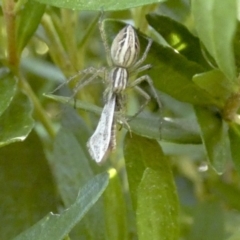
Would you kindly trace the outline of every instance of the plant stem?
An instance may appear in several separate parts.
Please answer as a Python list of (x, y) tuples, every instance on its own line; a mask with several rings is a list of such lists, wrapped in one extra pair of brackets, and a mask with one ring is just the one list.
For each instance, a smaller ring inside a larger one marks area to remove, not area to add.
[(14, 0), (3, 0), (2, 5), (6, 26), (7, 39), (8, 61), (9, 64), (12, 68), (17, 69), (19, 65), (19, 58), (17, 53), (16, 42), (16, 17), (14, 9), (15, 8), (15, 4)]
[(7, 41), (8, 63), (9, 66), (15, 74), (19, 79), (19, 83), (20, 87), (28, 96), (32, 101), (33, 103), (35, 112), (38, 118), (45, 127), (50, 136), (53, 137), (55, 136), (55, 132), (49, 119), (45, 111), (41, 105), (38, 99), (26, 80), (23, 78), (18, 75), (20, 75), (19, 70), (19, 58), (16, 45), (17, 44), (16, 33), (16, 17), (15, 4), (14, 0), (3, 0), (3, 2), (2, 6), (6, 24)]

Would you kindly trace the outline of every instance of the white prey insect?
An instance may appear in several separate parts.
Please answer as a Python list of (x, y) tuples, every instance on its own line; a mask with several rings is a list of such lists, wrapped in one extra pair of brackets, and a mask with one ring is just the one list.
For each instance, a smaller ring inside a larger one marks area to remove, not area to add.
[(116, 144), (115, 141), (115, 126), (114, 115), (115, 111), (116, 97), (115, 95), (111, 95), (107, 101), (103, 109), (99, 122), (95, 131), (88, 141), (87, 144), (88, 149), (91, 156), (94, 160), (98, 163), (102, 162), (107, 156), (110, 151), (114, 149)]

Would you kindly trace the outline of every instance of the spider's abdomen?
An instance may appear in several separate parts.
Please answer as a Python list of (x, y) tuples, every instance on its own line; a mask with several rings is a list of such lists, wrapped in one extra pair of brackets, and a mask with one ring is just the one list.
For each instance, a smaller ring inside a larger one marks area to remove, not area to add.
[(140, 50), (140, 46), (138, 37), (134, 29), (131, 25), (128, 25), (122, 29), (117, 35), (114, 39), (111, 48), (111, 57), (114, 65), (125, 68), (128, 68), (134, 65), (137, 61)]

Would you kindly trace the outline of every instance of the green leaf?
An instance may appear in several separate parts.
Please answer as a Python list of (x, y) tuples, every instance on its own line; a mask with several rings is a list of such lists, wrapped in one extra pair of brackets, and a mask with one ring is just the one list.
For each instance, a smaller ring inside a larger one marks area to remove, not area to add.
[(1, 216), (0, 239), (11, 239), (27, 229), (38, 221), (51, 211), (56, 211), (59, 200), (56, 193), (54, 181), (47, 161), (44, 154), (42, 144), (35, 132), (32, 132), (25, 141), (11, 144), (0, 149), (0, 179), (1, 183), (0, 188), (1, 195), (0, 200), (0, 214)]
[(228, 124), (221, 119), (220, 115), (211, 109), (207, 109), (198, 107), (195, 107), (195, 111), (197, 118), (201, 131), (201, 135), (204, 147), (207, 154), (208, 159), (212, 166), (219, 174), (223, 173), (225, 169), (225, 165), (227, 161), (231, 160), (231, 156), (229, 139), (228, 134)]
[(195, 119), (187, 118), (164, 118), (162, 119), (158, 117), (142, 117), (140, 116), (133, 119), (129, 124), (132, 132), (144, 137), (155, 139), (162, 140), (170, 142), (186, 144), (197, 144), (201, 143), (199, 128), (197, 123)]
[(89, 181), (84, 186), (80, 191), (76, 201), (67, 209), (60, 214), (56, 214), (50, 213), (44, 218), (32, 227), (18, 236), (13, 240), (33, 240), (31, 239), (40, 240), (50, 240), (48, 239), (56, 240), (60, 240), (64, 238), (70, 231), (83, 217), (87, 212), (95, 203), (99, 199), (103, 192), (106, 188), (108, 184), (108, 176), (107, 172), (102, 174), (98, 175)]
[(39, 25), (40, 22), (46, 6), (45, 5), (34, 1), (30, 0), (28, 0), (24, 6), (18, 14), (19, 18), (18, 19), (17, 34), (18, 52), (20, 53), (26, 45), (36, 30)]
[(220, 71), (216, 69), (211, 71), (195, 75), (193, 78), (193, 82), (194, 82), (200, 87), (205, 90), (218, 101), (219, 105), (223, 108), (227, 100), (235, 90), (235, 89), (230, 88), (232, 87), (229, 83), (224, 74)]
[[(162, 119), (158, 117), (144, 117), (138, 116), (128, 123), (130, 127), (132, 132), (142, 136), (159, 140), (163, 139), (170, 142), (183, 143), (189, 143), (198, 144), (202, 142), (199, 135), (199, 129), (197, 124), (195, 120), (186, 118), (176, 119), (167, 118)], [(69, 104), (77, 108), (85, 110), (100, 115), (102, 110), (102, 108), (96, 106), (90, 103), (79, 100), (75, 101), (69, 97), (65, 97), (49, 94), (45, 94), (46, 97), (62, 103)]]
[(198, 33), (200, 39), (204, 44), (209, 53), (213, 56), (219, 67), (224, 73), (229, 80), (229, 84), (237, 84), (233, 48), (233, 41), (237, 25), (237, 1), (233, 1), (205, 0), (192, 0), (192, 12), (194, 17), (196, 29)]
[[(17, 88), (17, 82), (13, 75), (9, 74), (1, 76), (0, 79), (0, 115), (2, 115), (2, 114), (9, 106), (13, 98)], [(2, 71), (5, 69), (1, 69)]]
[(201, 239), (208, 240), (224, 240), (224, 233), (225, 235), (224, 228), (224, 217), (223, 212), (220, 206), (217, 202), (204, 202), (206, 203), (199, 204), (196, 209), (194, 216), (194, 221), (190, 234), (187, 239), (188, 240), (203, 240)]
[[(124, 152), (129, 188), (134, 208), (136, 212), (139, 239), (177, 239), (178, 229), (178, 201), (175, 186), (169, 162), (164, 156), (159, 144), (155, 141), (134, 135), (131, 138), (128, 134), (125, 140)], [(164, 232), (165, 227), (168, 226), (168, 230)]]
[(123, 193), (121, 187), (121, 183), (118, 174), (117, 174), (115, 169), (111, 169), (110, 172), (112, 176), (110, 179), (109, 185), (104, 193), (104, 205), (105, 213), (104, 211), (105, 225), (105, 232), (106, 234), (105, 239), (118, 239), (120, 240), (129, 239), (127, 236), (127, 218), (126, 220), (127, 213), (125, 200), (123, 196)]
[(13, 142), (19, 141), (23, 141), (28, 135), (32, 129), (34, 125), (34, 121), (32, 118), (32, 105), (28, 98), (25, 94), (21, 93), (17, 93), (11, 103), (9, 107), (5, 111), (0, 118), (0, 127), (1, 131), (0, 142), (0, 146), (3, 146)]
[(240, 143), (240, 126), (236, 124), (230, 124), (229, 129), (229, 136), (231, 149), (232, 159), (236, 169), (240, 175), (240, 153), (239, 149)]
[(178, 214), (177, 201), (176, 194), (173, 182), (173, 177), (170, 169), (169, 164), (165, 170), (166, 165), (165, 165), (158, 169), (146, 168), (140, 183), (138, 187), (138, 195), (136, 216), (138, 232), (139, 240), (152, 239), (162, 239), (171, 240), (178, 239)]
[[(48, 158), (53, 171), (59, 192), (61, 196), (66, 207), (70, 206), (75, 200), (77, 196), (79, 189), (89, 180), (93, 177), (93, 174), (90, 167), (88, 162), (89, 162), (75, 137), (69, 130), (63, 128), (59, 130), (59, 131), (55, 139), (53, 147), (53, 151)], [(78, 160), (81, 159), (81, 161)]]
[(53, 6), (55, 6), (61, 8), (67, 8), (77, 10), (89, 10), (102, 11), (100, 10), (109, 11), (117, 10), (130, 9), (136, 7), (150, 4), (158, 2), (163, 2), (166, 0), (141, 0), (135, 1), (123, 0), (116, 3), (116, 1), (112, 0), (101, 0), (101, 2), (94, 0), (96, 1), (80, 0), (57, 0), (59, 1), (51, 0), (35, 0), (35, 1)]
[[(164, 157), (163, 153), (159, 145), (156, 141), (150, 140), (136, 135), (132, 135), (132, 137), (128, 134), (125, 139), (124, 144), (124, 155), (126, 167), (128, 178), (128, 182), (130, 190), (133, 206), (136, 210), (137, 206), (137, 190), (138, 186), (140, 183), (144, 172), (146, 167), (151, 166), (151, 162), (149, 160), (149, 163), (145, 157), (146, 157), (148, 152), (150, 152), (150, 153), (151, 158), (150, 158), (153, 162), (153, 164), (159, 164), (160, 159)], [(156, 153), (155, 160), (153, 157)], [(151, 153), (150, 150), (152, 149), (153, 150)], [(157, 153), (156, 151), (157, 148)]]
[(155, 14), (148, 14), (146, 17), (148, 22), (168, 43), (171, 46), (187, 58), (188, 60), (196, 62), (202, 66), (203, 67), (209, 69), (209, 66), (202, 54), (199, 39), (191, 34), (187, 28), (183, 25), (176, 21), (165, 16), (163, 16)]

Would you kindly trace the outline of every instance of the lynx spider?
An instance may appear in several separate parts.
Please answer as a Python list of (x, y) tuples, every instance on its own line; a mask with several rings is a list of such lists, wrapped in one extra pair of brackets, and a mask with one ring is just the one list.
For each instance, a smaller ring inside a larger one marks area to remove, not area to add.
[[(150, 101), (150, 96), (142, 89), (138, 85), (145, 80), (149, 85), (153, 93), (159, 108), (161, 108), (161, 103), (153, 84), (152, 79), (147, 74), (136, 78), (133, 82), (129, 82), (128, 80), (131, 75), (136, 75), (141, 72), (151, 68), (151, 64), (141, 65), (145, 60), (152, 44), (152, 40), (148, 38), (148, 44), (142, 56), (138, 59), (140, 51), (140, 43), (136, 32), (131, 25), (127, 25), (117, 34), (112, 43), (111, 48), (109, 48), (103, 25), (102, 16), (99, 21), (99, 27), (101, 36), (107, 56), (107, 60), (111, 69), (110, 71), (105, 67), (98, 69), (91, 67), (84, 69), (77, 74), (84, 74), (82, 81), (79, 81), (74, 88), (72, 97), (74, 97), (80, 89), (99, 77), (102, 77), (107, 87), (104, 93), (106, 102), (102, 111), (100, 119), (95, 131), (88, 141), (87, 144), (88, 149), (91, 156), (97, 163), (102, 163), (107, 157), (109, 152), (116, 148), (116, 120), (122, 124), (128, 125), (128, 122), (138, 115)], [(145, 102), (140, 107), (136, 113), (128, 119), (121, 115), (122, 105), (121, 101), (127, 88), (133, 88), (141, 95), (145, 98)], [(116, 112), (120, 112), (120, 116), (116, 116)], [(76, 77), (74, 76), (68, 80), (68, 82)], [(61, 87), (60, 85), (57, 89)]]

